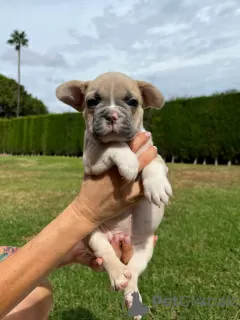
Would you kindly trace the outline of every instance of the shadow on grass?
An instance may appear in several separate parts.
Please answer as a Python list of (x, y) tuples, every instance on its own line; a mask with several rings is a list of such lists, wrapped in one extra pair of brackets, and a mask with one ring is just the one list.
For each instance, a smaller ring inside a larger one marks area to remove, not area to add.
[(62, 313), (58, 315), (58, 319), (61, 320), (101, 320), (94, 315), (88, 310), (80, 307), (79, 307), (75, 309), (73, 309), (65, 310), (61, 312)]

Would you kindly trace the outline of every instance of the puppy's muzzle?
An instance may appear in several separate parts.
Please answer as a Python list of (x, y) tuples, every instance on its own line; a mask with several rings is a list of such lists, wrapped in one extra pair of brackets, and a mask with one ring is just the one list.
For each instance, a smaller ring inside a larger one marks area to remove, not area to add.
[(118, 139), (127, 140), (131, 139), (135, 135), (135, 131), (132, 120), (132, 115), (130, 111), (131, 110), (105, 107), (99, 109), (95, 111), (93, 118), (93, 134), (96, 139), (101, 139), (109, 135), (109, 139), (118, 137)]
[(116, 123), (119, 118), (119, 116), (117, 112), (116, 111), (112, 111), (112, 112), (105, 113), (104, 117), (106, 120), (107, 121), (112, 124)]
[(104, 136), (112, 132), (117, 132), (121, 131), (122, 123), (122, 118), (118, 111), (116, 110), (112, 110), (108, 108), (104, 108), (106, 109), (98, 110), (99, 111), (94, 114), (93, 128), (94, 134), (99, 137)]

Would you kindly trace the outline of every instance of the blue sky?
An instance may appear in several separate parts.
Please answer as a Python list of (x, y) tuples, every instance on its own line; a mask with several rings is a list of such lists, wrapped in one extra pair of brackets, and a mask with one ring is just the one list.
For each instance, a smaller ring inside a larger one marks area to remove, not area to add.
[(21, 81), (28, 91), (44, 101), (51, 112), (63, 112), (70, 111), (69, 107), (58, 101), (55, 96), (55, 88), (64, 81), (73, 79), (90, 80), (107, 71), (118, 71), (123, 72), (135, 78), (152, 82), (161, 89), (167, 99), (176, 96), (192, 96), (211, 93), (234, 88), (239, 89), (240, 72), (240, 0), (153, 0), (100, 0), (9, 0), (0, 2), (0, 73), (13, 78), (17, 79), (17, 63), (16, 52), (5, 43), (13, 29), (25, 30), (29, 38), (29, 47), (23, 51)]

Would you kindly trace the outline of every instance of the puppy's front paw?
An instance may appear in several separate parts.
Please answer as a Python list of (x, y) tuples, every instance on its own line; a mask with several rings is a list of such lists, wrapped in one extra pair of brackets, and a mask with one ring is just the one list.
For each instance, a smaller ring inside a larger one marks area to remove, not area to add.
[(162, 174), (158, 174), (154, 177), (148, 178), (143, 179), (144, 193), (145, 197), (152, 203), (160, 207), (161, 203), (161, 200), (164, 204), (168, 205), (169, 198), (172, 194), (172, 189), (170, 184), (166, 176)]
[(138, 174), (139, 165), (137, 157), (136, 158), (135, 154), (131, 154), (126, 157), (123, 157), (121, 161), (118, 161), (118, 164), (117, 164), (120, 175), (124, 178), (129, 182), (134, 181), (136, 178)]

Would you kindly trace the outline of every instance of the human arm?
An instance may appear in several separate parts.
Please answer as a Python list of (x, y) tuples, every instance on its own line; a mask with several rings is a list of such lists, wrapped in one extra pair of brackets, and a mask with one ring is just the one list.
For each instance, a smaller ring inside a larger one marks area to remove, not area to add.
[[(124, 210), (128, 208), (141, 198), (143, 193), (141, 181), (138, 180), (133, 183), (126, 183), (120, 176), (116, 168), (112, 168), (109, 172), (97, 177), (84, 177), (80, 192), (74, 201), (58, 216), (50, 223), (36, 236), (25, 245), (7, 259), (0, 263), (0, 319), (4, 316), (36, 287), (53, 270), (58, 266), (64, 257), (79, 241), (83, 239), (103, 222), (113, 217), (118, 215)], [(156, 157), (157, 151), (153, 146), (139, 156), (139, 172)], [(139, 148), (146, 143), (149, 137), (142, 133), (137, 136), (129, 147), (139, 144)]]

